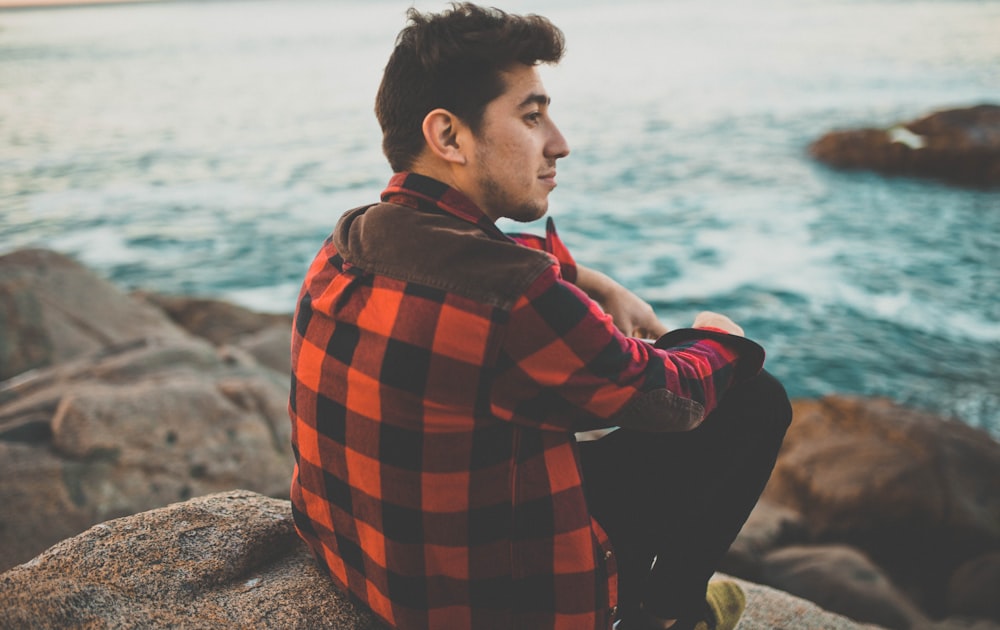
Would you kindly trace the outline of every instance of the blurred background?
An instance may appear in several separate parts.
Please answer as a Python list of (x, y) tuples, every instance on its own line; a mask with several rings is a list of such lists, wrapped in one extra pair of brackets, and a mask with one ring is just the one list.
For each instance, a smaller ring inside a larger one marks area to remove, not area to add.
[[(561, 164), (550, 213), (578, 260), (612, 275), (648, 300), (671, 327), (685, 326), (700, 309), (728, 313), (768, 349), (768, 368), (785, 382), (793, 398), (839, 393), (886, 396), (905, 404), (957, 417), (1000, 436), (1000, 191), (950, 187), (943, 183), (830, 170), (807, 157), (807, 144), (832, 128), (892, 126), (939, 109), (1000, 102), (1000, 3), (963, 0), (720, 0), (708, 3), (691, 0), (515, 0), (493, 3), (510, 12), (545, 14), (566, 32), (569, 47), (563, 64), (542, 70), (557, 120), (573, 151)], [(45, 8), (0, 9), (0, 254), (30, 246), (66, 252), (123, 288), (222, 298), (265, 312), (291, 312), (307, 265), (344, 210), (375, 200), (389, 177), (372, 108), (380, 74), (410, 4), (395, 0), (232, 0), (212, 2), (148, 2)], [(504, 224), (504, 230), (540, 231), (541, 225)], [(422, 10), (443, 10), (444, 2), (416, 2)]]

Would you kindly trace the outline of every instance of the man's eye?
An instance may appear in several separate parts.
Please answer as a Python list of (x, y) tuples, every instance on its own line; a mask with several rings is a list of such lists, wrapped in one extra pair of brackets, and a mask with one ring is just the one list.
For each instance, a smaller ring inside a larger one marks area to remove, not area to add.
[(532, 124), (538, 124), (542, 117), (542, 112), (533, 112), (526, 115), (525, 118), (526, 121)]

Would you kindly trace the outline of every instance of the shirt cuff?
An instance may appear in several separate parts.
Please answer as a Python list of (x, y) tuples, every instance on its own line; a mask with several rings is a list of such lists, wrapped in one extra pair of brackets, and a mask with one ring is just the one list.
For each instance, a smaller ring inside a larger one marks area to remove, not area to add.
[(765, 359), (765, 351), (760, 345), (744, 337), (727, 333), (721, 329), (707, 328), (686, 328), (673, 330), (663, 335), (656, 340), (654, 347), (661, 349), (668, 349), (680, 345), (685, 342), (709, 339), (716, 341), (733, 350), (738, 356), (734, 377), (734, 381), (742, 381), (753, 377), (760, 373)]

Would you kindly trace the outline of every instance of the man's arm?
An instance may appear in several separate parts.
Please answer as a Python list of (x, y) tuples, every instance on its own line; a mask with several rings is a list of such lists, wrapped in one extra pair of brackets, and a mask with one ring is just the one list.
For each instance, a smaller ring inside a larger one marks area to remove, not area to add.
[(577, 263), (577, 272), (576, 285), (601, 306), (605, 313), (611, 316), (616, 327), (626, 336), (648, 339), (657, 339), (669, 330), (657, 317), (651, 306), (645, 301), (605, 274)]
[(650, 305), (633, 293), (603, 273), (578, 264), (558, 235), (551, 216), (546, 223), (546, 235), (542, 237), (531, 234), (507, 234), (511, 239), (525, 247), (544, 251), (552, 255), (560, 264), (563, 279), (577, 286), (593, 300), (598, 303), (603, 311), (611, 317), (616, 327), (626, 336), (648, 339), (655, 339), (668, 332), (668, 328), (659, 321)]
[[(628, 336), (650, 339), (656, 339), (670, 331), (656, 316), (651, 306), (639, 297), (603, 273), (583, 266), (577, 263), (577, 286), (600, 305), (607, 314), (611, 315), (616, 327)], [(696, 328), (712, 328), (721, 330), (733, 335), (744, 336), (744, 330), (728, 317), (718, 313), (706, 311), (699, 313), (691, 327)]]
[(540, 276), (512, 309), (498, 362), (499, 370), (492, 394), (492, 409), (498, 417), (549, 429), (583, 431), (600, 427), (619, 426), (645, 431), (676, 431), (694, 428), (712, 411), (730, 386), (758, 373), (765, 355), (760, 346), (739, 335), (742, 331), (726, 317), (713, 313), (702, 313), (696, 320), (697, 328), (680, 328), (660, 336), (655, 344), (622, 334), (612, 319), (581, 287), (558, 277), (555, 267)]

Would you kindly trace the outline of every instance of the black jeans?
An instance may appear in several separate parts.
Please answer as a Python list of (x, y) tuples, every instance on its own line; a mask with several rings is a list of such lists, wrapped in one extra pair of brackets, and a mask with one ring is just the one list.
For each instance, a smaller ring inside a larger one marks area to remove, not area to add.
[(792, 415), (788, 398), (782, 385), (771, 375), (764, 372), (728, 391), (719, 405), (696, 430), (680, 433), (648, 433), (620, 429), (600, 439), (579, 444), (588, 503), (593, 515), (606, 531), (615, 550), (619, 573), (619, 615), (628, 618), (642, 601), (645, 609), (662, 618), (679, 618), (703, 612), (707, 584), (721, 558), (729, 548), (764, 489)]

